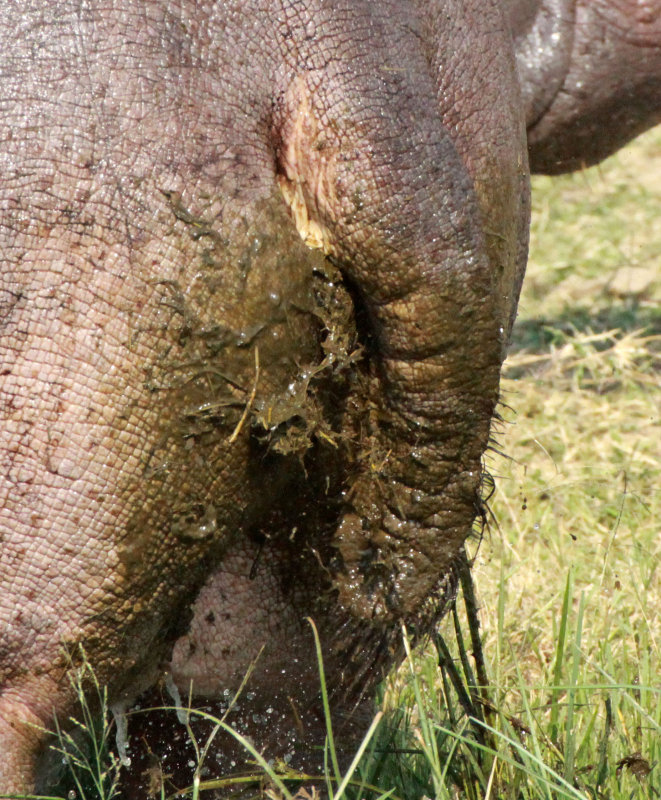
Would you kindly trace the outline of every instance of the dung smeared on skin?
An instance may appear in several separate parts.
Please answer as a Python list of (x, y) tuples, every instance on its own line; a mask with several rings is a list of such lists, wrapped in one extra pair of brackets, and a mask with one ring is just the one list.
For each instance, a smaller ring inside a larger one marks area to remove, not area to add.
[[(304, 456), (319, 440), (332, 449), (341, 432), (341, 413), (324, 396), (346, 390), (338, 387), (350, 379), (351, 368), (360, 360), (351, 300), (338, 275), (320, 253), (306, 249), (292, 225), (279, 193), (264, 201), (249, 224), (237, 214), (222, 224), (223, 237), (208, 221), (212, 215), (189, 208), (181, 197), (163, 193), (163, 215), (171, 227), (163, 238), (164, 256), (172, 246), (189, 254), (178, 275), (151, 278), (159, 315), (148, 330), (141, 317), (134, 317), (130, 339), (136, 347), (159, 326), (160, 349), (143, 370), (144, 402), (160, 411), (142, 462), (139, 490), (143, 498), (117, 544), (117, 573), (129, 588), (122, 605), (104, 614), (105, 625), (116, 625), (116, 618), (131, 620), (135, 615), (163, 617), (160, 646), (165, 654), (168, 641), (184, 632), (188, 616), (168, 616), (167, 608), (181, 606), (184, 593), (192, 600), (210, 567), (221, 558), (239, 532), (257, 524), (288, 484), (305, 480)], [(128, 403), (119, 413), (127, 429), (144, 413), (139, 400)], [(159, 575), (158, 589), (140, 585), (152, 575)], [(261, 368), (256, 381), (256, 354)], [(153, 646), (146, 630), (145, 647)]]
[(343, 375), (362, 359), (363, 352), (356, 339), (352, 305), (339, 273), (329, 262), (325, 262), (323, 271), (316, 271), (313, 277), (313, 304), (309, 311), (318, 319), (321, 332), (321, 361), (303, 367), (296, 378), (288, 385), (285, 394), (275, 394), (256, 403), (253, 427), (257, 435), (265, 439), (270, 449), (283, 455), (294, 453), (303, 455), (315, 437), (336, 447), (339, 435), (325, 415), (325, 410), (316, 393), (320, 385), (329, 379), (342, 379)]
[[(216, 232), (204, 212), (191, 211), (180, 196), (162, 192), (173, 236), (189, 240), (198, 260), (191, 280), (156, 280), (167, 343), (145, 375), (145, 387), (162, 410), (159, 435), (143, 466), (143, 480), (158, 487), (157, 495), (167, 501), (156, 509), (148, 505), (138, 512), (119, 551), (123, 572), (128, 578), (144, 568), (144, 559), (152, 557), (154, 538), (185, 543), (177, 571), (189, 569), (202, 552), (220, 560), (238, 531), (256, 525), (270, 541), (285, 540), (321, 570), (318, 592), (326, 606), (336, 602), (332, 573), (344, 569), (332, 541), (345, 491), (349, 491), (353, 475), (373, 457), (365, 416), (370, 413), (373, 384), (358, 336), (353, 300), (338, 271), (319, 250), (310, 250), (298, 237), (280, 197), (269, 200), (247, 232), (239, 219), (240, 248)], [(294, 487), (301, 500), (292, 500), (304, 522), (284, 525), (280, 530), (270, 511), (286, 486)], [(232, 504), (229, 514), (227, 497), (215, 494), (216, 472), (236, 462), (243, 471), (224, 475), (223, 489), (234, 480), (248, 500), (244, 508)], [(332, 497), (331, 509), (316, 512), (323, 519), (314, 535), (305, 519), (322, 496)], [(289, 231), (290, 244), (282, 244), (283, 231)], [(141, 336), (139, 319), (133, 336)]]
[[(362, 351), (356, 340), (352, 301), (342, 283), (342, 276), (326, 259), (311, 260), (313, 267), (302, 288), (285, 298), (271, 292), (269, 313), (238, 330), (225, 324), (204, 323), (188, 292), (172, 282), (163, 283), (165, 294), (163, 305), (170, 307), (178, 317), (178, 338), (181, 345), (195, 339), (202, 346), (197, 358), (170, 364), (167, 379), (171, 386), (182, 388), (201, 379), (207, 382), (206, 392), (212, 396), (186, 406), (182, 415), (184, 436), (197, 436), (221, 424), (230, 427), (236, 423), (237, 413), (246, 407), (253, 387), (249, 428), (275, 452), (285, 455), (294, 452), (302, 454), (316, 435), (331, 441), (335, 435), (326, 421), (315, 397), (315, 389), (323, 379), (339, 375), (360, 360)], [(250, 352), (259, 354), (256, 361), (268, 365), (283, 359), (282, 344), (278, 349), (279, 327), (294, 328), (300, 324), (300, 317), (307, 317), (317, 329), (318, 350), (310, 360), (298, 363), (285, 388), (275, 387), (273, 377), (254, 387), (255, 376), (250, 374)], [(218, 263), (212, 251), (228, 245), (204, 218), (196, 216), (186, 209), (179, 195), (163, 191), (176, 218), (187, 226), (190, 236), (196, 240), (207, 237), (213, 247), (202, 249), (202, 264), (210, 273), (201, 273), (208, 290), (213, 293), (221, 288), (217, 277), (212, 274)], [(241, 282), (245, 284), (252, 265), (270, 245), (268, 234), (255, 234), (238, 260)], [(302, 236), (307, 247), (314, 249), (321, 246)], [(223, 355), (222, 364), (213, 365), (219, 355)]]

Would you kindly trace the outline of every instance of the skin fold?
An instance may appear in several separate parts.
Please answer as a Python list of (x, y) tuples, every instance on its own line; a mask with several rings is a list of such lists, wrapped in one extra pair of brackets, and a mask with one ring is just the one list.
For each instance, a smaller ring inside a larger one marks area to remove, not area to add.
[[(515, 312), (527, 253), (529, 202), (526, 124), (534, 169), (571, 168), (608, 150), (580, 132), (590, 119), (562, 101), (590, 40), (588, 30), (574, 31), (581, 12), (609, 31), (624, 55), (649, 47), (648, 27), (623, 29), (620, 2), (599, 9), (491, 0), (274, 0), (82, 3), (4, 2), (0, 49), (0, 255), (0, 794), (48, 787), (45, 728), (71, 714), (75, 694), (68, 679), (85, 656), (116, 705), (124, 708), (149, 686), (160, 703), (172, 678), (181, 693), (227, 703), (251, 665), (250, 697), (232, 718), (257, 744), (306, 766), (324, 734), (309, 617), (318, 625), (337, 720), (350, 737), (363, 729), (370, 688), (399, 657), (402, 622), (417, 639), (437, 621), (451, 593), (453, 564), (481, 509), (482, 460), (498, 398), (499, 374)], [(154, 748), (173, 741), (172, 721), (153, 726), (145, 714), (131, 717), (132, 766), (124, 772), (126, 797), (143, 797), (152, 785)], [(606, 88), (620, 99), (648, 89), (639, 66), (628, 94), (605, 52), (595, 49)], [(620, 142), (653, 122), (632, 100), (618, 133)], [(173, 755), (172, 781), (182, 785), (188, 755)], [(226, 741), (215, 754), (220, 769), (234, 760)]]
[(661, 120), (661, 3), (655, 0), (503, 0), (513, 30), (528, 132), (530, 167), (532, 172), (556, 174), (592, 165), (616, 151), (627, 142)]

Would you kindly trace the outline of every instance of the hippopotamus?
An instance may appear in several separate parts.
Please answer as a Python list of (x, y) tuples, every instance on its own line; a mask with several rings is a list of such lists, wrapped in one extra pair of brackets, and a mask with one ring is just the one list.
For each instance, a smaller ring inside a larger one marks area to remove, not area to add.
[(503, 0), (513, 36), (527, 131), (530, 172), (550, 174), (559, 174), (595, 164), (661, 120), (661, 4), (657, 0)]
[(272, 725), (260, 713), (245, 715), (248, 734), (281, 754), (296, 729), (304, 745), (319, 730), (317, 662), (308, 617), (317, 625), (335, 709), (345, 720), (400, 655), (402, 624), (417, 639), (433, 627), (447, 604), (462, 543), (483, 517), (483, 462), (527, 255), (530, 169), (560, 172), (596, 161), (659, 119), (660, 12), (657, 2), (534, 0), (119, 0), (111, 4), (0, 0), (1, 163), (0, 405), (0, 795), (34, 790), (55, 718), (65, 722), (75, 702), (74, 674), (83, 659), (120, 709), (162, 678), (185, 696), (232, 696), (250, 670), (248, 708), (274, 710)]

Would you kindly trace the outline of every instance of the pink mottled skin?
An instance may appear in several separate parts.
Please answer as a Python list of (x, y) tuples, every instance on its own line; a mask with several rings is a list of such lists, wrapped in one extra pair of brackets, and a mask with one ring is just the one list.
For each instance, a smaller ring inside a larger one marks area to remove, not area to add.
[[(333, 686), (348, 707), (366, 687), (365, 668), (374, 666), (372, 681), (395, 657), (400, 620), (423, 629), (437, 617), (444, 582), (477, 509), (482, 456), (497, 395), (499, 370), (524, 265), (528, 200), (523, 131), (511, 55), (497, 2), (441, 5), (433, 15), (413, 2), (158, 2), (80, 5), (72, 0), (51, 4), (36, 1), (3, 5), (0, 232), (2, 258), (0, 529), (3, 543), (0, 577), (0, 793), (33, 787), (35, 755), (47, 742), (27, 722), (51, 725), (53, 713), (66, 717), (73, 701), (66, 675), (81, 646), (114, 701), (129, 699), (154, 682), (190, 619), (193, 597), (214, 568), (231, 600), (215, 628), (214, 676), (174, 657), (179, 682), (232, 687), (265, 642), (273, 645), (251, 688), (266, 703), (274, 692), (267, 661), (283, 659), (281, 648), (307, 650), (307, 663), (284, 676), (282, 690), (302, 707), (313, 700), (314, 655), (305, 616), (314, 616), (321, 631)], [(363, 321), (343, 315), (348, 367), (324, 362), (332, 335), (317, 309), (318, 272), (341, 269)], [(245, 578), (246, 554), (262, 539), (270, 580)], [(291, 438), (308, 412), (315, 419), (304, 443)], [(280, 453), (274, 443), (284, 436), (291, 454)], [(305, 408), (282, 415), (297, 396)], [(363, 357), (349, 357), (363, 339)]]

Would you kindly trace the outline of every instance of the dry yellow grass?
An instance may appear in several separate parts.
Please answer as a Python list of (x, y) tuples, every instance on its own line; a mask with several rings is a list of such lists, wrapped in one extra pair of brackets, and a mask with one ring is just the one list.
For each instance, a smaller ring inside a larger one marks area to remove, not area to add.
[(661, 673), (661, 302), (661, 133), (655, 130), (600, 167), (564, 179), (536, 179), (530, 267), (522, 296), (514, 350), (506, 365), (503, 390), (506, 423), (500, 428), (499, 444), (512, 460), (492, 455), (487, 466), (496, 477), (496, 492), (491, 504), (498, 523), (482, 543), (474, 572), (482, 603), (487, 651), (495, 644), (498, 596), (502, 569), (507, 593), (506, 637), (530, 685), (548, 680), (555, 652), (558, 620), (567, 573), (573, 567), (577, 592), (586, 591), (585, 657), (598, 658), (608, 643), (615, 666), (621, 664), (625, 675), (640, 665), (642, 647)]
[(661, 338), (617, 332), (596, 335), (578, 334), (561, 347), (543, 355), (515, 354), (509, 365), (529, 369), (524, 378), (504, 380), (504, 397), (516, 413), (505, 412), (512, 423), (504, 426), (501, 442), (513, 459), (492, 458), (491, 469), (497, 475), (493, 511), (499, 523), (483, 543), (476, 567), (476, 580), (484, 605), (483, 621), (493, 638), (501, 570), (507, 575), (507, 636), (522, 663), (529, 667), (524, 676), (528, 683), (539, 683), (555, 654), (557, 624), (568, 568), (575, 571), (577, 591), (586, 590), (588, 600), (586, 614), (590, 625), (587, 656), (609, 639), (618, 654), (628, 645), (629, 658), (637, 660), (636, 640), (643, 626), (658, 660), (661, 643), (661, 538), (658, 524), (661, 517), (661, 433), (658, 378), (661, 373), (661, 357), (658, 350)]

